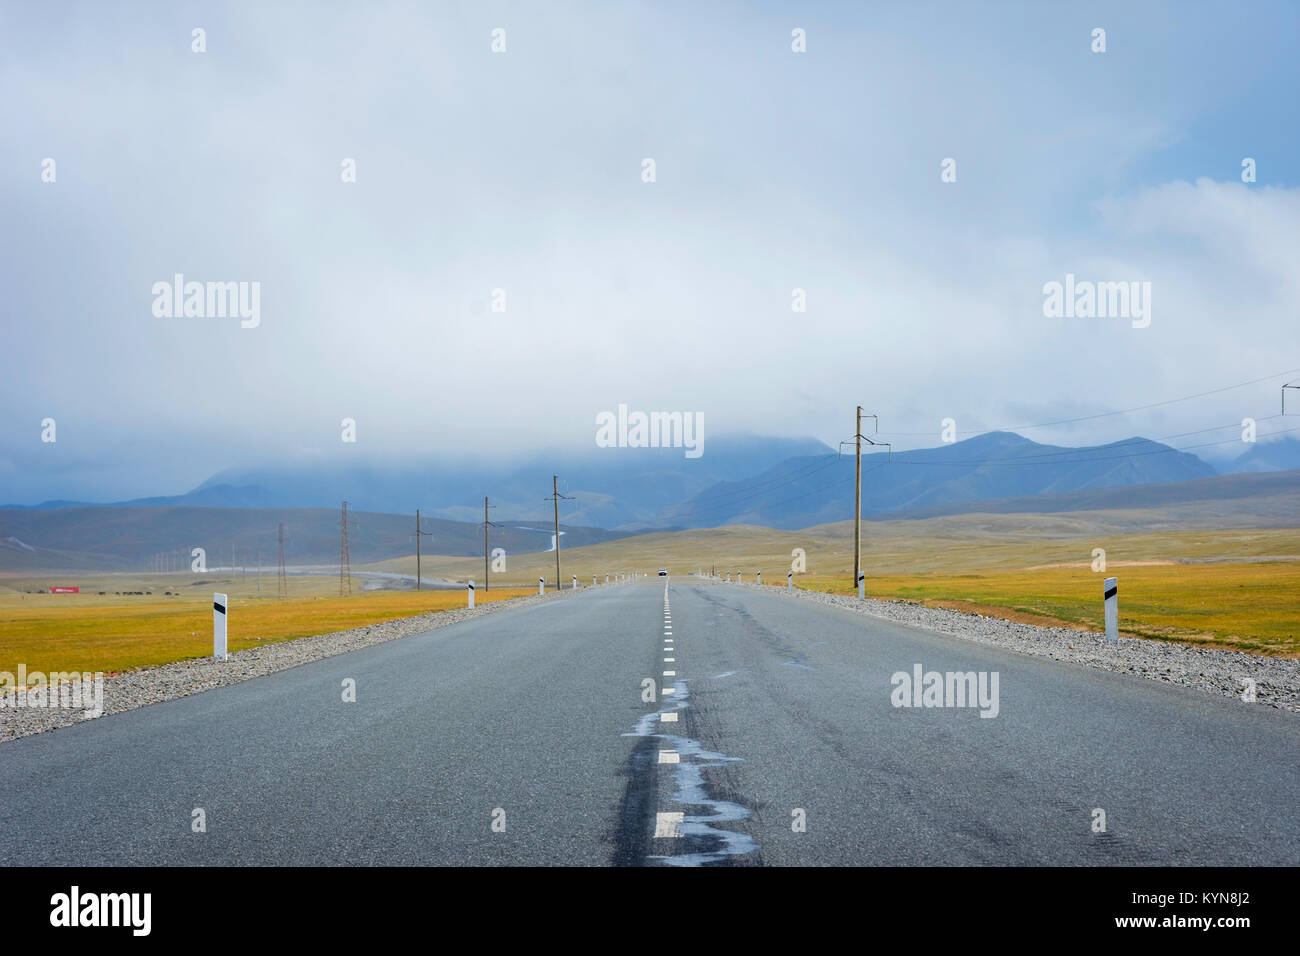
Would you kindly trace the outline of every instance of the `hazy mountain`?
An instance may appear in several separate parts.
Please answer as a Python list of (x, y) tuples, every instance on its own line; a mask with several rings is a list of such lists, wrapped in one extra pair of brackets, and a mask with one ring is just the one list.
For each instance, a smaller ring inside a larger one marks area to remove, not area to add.
[(1248, 449), (1221, 470), (1230, 473), (1253, 472), (1267, 472), (1300, 469), (1300, 440), (1289, 437), (1273, 441), (1251, 444)]
[(1130, 511), (1141, 515), (1134, 520), (1145, 530), (1157, 528), (1162, 520), (1174, 527), (1251, 527), (1290, 528), (1300, 526), (1300, 470), (1296, 471), (1217, 475), (1180, 482), (1117, 486), (1063, 493), (1033, 495), (1003, 499), (968, 501), (953, 504), (893, 512), (878, 517), (882, 520), (923, 519), (971, 513), (1000, 514), (1057, 514), (1088, 511), (1115, 513)]
[[(961, 502), (1185, 480), (1213, 475), (1215, 470), (1197, 457), (1139, 437), (1102, 446), (1075, 448), (1043, 445), (1012, 433), (993, 432), (949, 445), (888, 455), (885, 451), (863, 455), (863, 513), (875, 514), (948, 505)], [(720, 483), (683, 502), (663, 510), (656, 518), (664, 526), (707, 527), (728, 524), (752, 524), (791, 529), (852, 518), (854, 474), (852, 454), (793, 457), (762, 473), (743, 480)]]
[[(681, 449), (591, 448), (579, 454), (556, 454), (508, 467), (431, 464), (393, 466), (284, 464), (221, 472), (187, 494), (117, 503), (122, 507), (248, 509), (325, 508), (332, 515), (342, 499), (357, 510), (401, 516), (421, 507), (427, 516), (477, 524), (482, 518), (482, 495), (490, 495), (493, 521), (517, 520), (548, 527), (552, 519), (551, 475), (560, 475), (561, 524), (618, 529), (701, 527), (745, 523), (793, 529), (842, 520), (852, 515), (853, 463), (851, 454), (838, 456), (818, 440), (732, 435), (708, 440), (703, 458), (686, 459)], [(1140, 437), (1096, 447), (1071, 448), (1039, 444), (1014, 433), (992, 432), (952, 444), (905, 452), (864, 454), (863, 508), (868, 515), (1093, 489), (1185, 481), (1214, 474), (1215, 469), (1195, 456)], [(1300, 441), (1253, 446), (1238, 462), (1240, 471), (1285, 466), (1290, 454), (1300, 452)], [(62, 510), (90, 506), (53, 501), (30, 510)]]
[[(162, 552), (176, 569), (189, 568), (191, 548), (204, 548), (208, 567), (231, 566), (233, 549), (237, 564), (255, 568), (260, 550), (261, 565), (274, 569), (277, 559), (279, 521), (285, 524), (287, 565), (338, 565), (340, 537), (338, 509), (264, 509), (204, 507), (104, 507), (0, 510), (0, 570), (144, 570)], [(359, 564), (414, 554), (414, 516), (350, 511), (349, 545), (352, 563)], [(482, 525), (424, 517), (423, 530), (433, 532), (421, 542), (424, 552), (448, 555), (482, 555), (483, 539)], [(507, 521), (491, 530), (491, 544), (512, 554), (550, 550), (552, 535), (548, 524), (524, 526)], [(597, 543), (620, 536), (614, 532), (562, 524), (564, 548)]]
[[(827, 453), (828, 447), (816, 439), (726, 435), (706, 438), (703, 457), (687, 460), (681, 448), (599, 448), (537, 456), (510, 467), (451, 465), (434, 462), (388, 466), (287, 463), (223, 471), (186, 494), (113, 503), (133, 507), (337, 508), (344, 499), (354, 508), (376, 512), (413, 513), (418, 506), (428, 515), (460, 521), (481, 522), (483, 495), (491, 497), (493, 519), (552, 521), (551, 475), (560, 477), (560, 493), (571, 498), (560, 503), (561, 522), (593, 527), (634, 528), (647, 525), (659, 511), (721, 481), (735, 480), (758, 473), (791, 456)], [(35, 509), (86, 507), (86, 503), (46, 502)]]

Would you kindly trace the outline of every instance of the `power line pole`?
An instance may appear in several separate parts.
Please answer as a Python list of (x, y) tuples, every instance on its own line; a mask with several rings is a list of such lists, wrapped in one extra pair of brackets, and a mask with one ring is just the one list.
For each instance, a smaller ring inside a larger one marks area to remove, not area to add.
[(341, 507), (340, 581), (340, 596), (344, 596), (345, 590), (347, 595), (351, 595), (350, 572), (350, 550), (348, 532), (349, 523), (355, 526), (356, 522), (350, 522), (347, 516), (348, 503), (343, 501)]
[(285, 551), (284, 522), (279, 522), (278, 527), (278, 564), (277, 599), (287, 599), (287, 579), (285, 561)]
[(488, 497), (484, 496), (484, 520), (483, 524), (484, 530), (484, 591), (490, 590), (489, 577), (489, 529), (491, 525), (488, 515), (489, 508)]
[(558, 492), (558, 477), (553, 474), (553, 496), (549, 500), (554, 501), (554, 542), (556, 562), (556, 582), (557, 592), (561, 591), (560, 544), (560, 538), (558, 518), (558, 501), (562, 499), (572, 500), (570, 496), (562, 495)]
[[(888, 443), (876, 442), (862, 434), (862, 418), (867, 417), (873, 419), (875, 423), (873, 434), (878, 433), (878, 416), (874, 414), (864, 416), (863, 407), (859, 405), (856, 409), (855, 431), (853, 440), (855, 444), (855, 485), (854, 508), (854, 562), (853, 585), (856, 589), (861, 576), (861, 468), (862, 445), (863, 441), (872, 446), (881, 445), (889, 448), (892, 457), (892, 446)], [(846, 442), (840, 442), (841, 449)]]
[(417, 552), (417, 563), (416, 590), (421, 590), (421, 544), (420, 540), (422, 536), (432, 536), (433, 532), (422, 532), (421, 525), (420, 509), (416, 510), (416, 526), (415, 537)]
[(862, 408), (859, 404), (856, 408), (855, 438), (856, 444), (855, 467), (855, 487), (854, 554), (854, 568), (853, 583), (855, 588), (860, 577), (861, 539), (861, 455), (862, 437), (861, 432)]

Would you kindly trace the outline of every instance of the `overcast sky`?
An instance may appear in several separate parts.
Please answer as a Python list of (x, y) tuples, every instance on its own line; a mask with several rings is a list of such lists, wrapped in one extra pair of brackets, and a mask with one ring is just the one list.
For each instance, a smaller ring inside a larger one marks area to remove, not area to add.
[[(340, 419), (353, 417), (365, 456), (505, 454), (546, 447), (594, 448), (595, 414), (626, 402), (632, 409), (703, 412), (707, 435), (740, 431), (846, 439), (859, 402), (903, 448), (937, 445), (941, 419), (955, 418), (959, 435), (1130, 408), (1300, 368), (1300, 177), (1297, 173), (1300, 14), (1295, 4), (928, 3), (254, 4), (7, 4), (0, 8), (0, 286), (4, 301), (0, 502), (182, 493), (224, 467), (340, 453)], [(1025, 435), (1064, 444), (1168, 436), (1277, 413), (1279, 379), (1202, 399)], [(1043, 286), (1070, 273), (1082, 280), (1151, 282), (1151, 321), (1045, 317)], [(179, 272), (189, 281), (260, 282), (260, 326), (242, 329), (237, 318), (155, 317), (153, 286)], [(1232, 429), (1172, 440), (1185, 445), (1236, 438)], [(40, 442), (44, 418), (57, 420), (57, 443)], [(957, 182), (940, 182), (944, 159), (956, 160)], [(791, 311), (793, 289), (806, 289), (807, 312)], [(1257, 182), (1241, 182), (1244, 158), (1255, 159)], [(194, 27), (206, 30), (206, 53), (192, 52)], [(806, 31), (806, 53), (791, 51), (793, 29)], [(1106, 52), (1092, 52), (1095, 27), (1106, 29)], [(505, 289), (506, 311), (492, 312), (492, 290)], [(347, 158), (356, 160), (356, 183), (340, 181)], [(493, 29), (504, 29), (506, 52), (492, 53)], [(44, 159), (55, 159), (55, 182), (42, 182)], [(655, 182), (643, 182), (643, 159), (655, 160)], [(1261, 437), (1295, 421), (1261, 423)]]

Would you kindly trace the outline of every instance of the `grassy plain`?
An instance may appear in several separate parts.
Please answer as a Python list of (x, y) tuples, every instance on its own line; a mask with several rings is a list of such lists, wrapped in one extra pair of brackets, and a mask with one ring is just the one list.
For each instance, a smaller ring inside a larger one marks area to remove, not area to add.
[[(1300, 657), (1300, 528), (1188, 529), (1154, 511), (1005, 515), (980, 514), (864, 523), (863, 562), (872, 596), (909, 600), (1028, 622), (1101, 630), (1103, 576), (1118, 576), (1121, 631), (1127, 635), (1234, 649), (1279, 657)], [(255, 574), (27, 574), (0, 576), (0, 670), (14, 671), (20, 660), (30, 669), (117, 671), (211, 654), (211, 593), (231, 595), (230, 649), (355, 627), (388, 619), (464, 606), (464, 591), (361, 590), (365, 579), (356, 577), (352, 597), (338, 598), (338, 576), (323, 568), (319, 575), (290, 575), (288, 601), (275, 600), (275, 575), (265, 572), (258, 592)], [(563, 587), (576, 575), (583, 587), (624, 570), (653, 574), (663, 566), (678, 580), (700, 568), (743, 573), (749, 582), (760, 569), (769, 585), (783, 586), (796, 547), (805, 553), (806, 571), (795, 576), (799, 587), (852, 594), (852, 525), (847, 522), (796, 531), (740, 526), (633, 537), (561, 551)], [(507, 554), (507, 571), (491, 573), (492, 590), (483, 589), (483, 558), (424, 555), (424, 577), (477, 582), (479, 602), (534, 593), (540, 575), (554, 588), (555, 553)], [(414, 555), (353, 568), (362, 571), (414, 575)], [(23, 594), (23, 590), (62, 584), (82, 586), (81, 595)], [(1093, 550), (1106, 550), (1106, 574), (1092, 571)], [(126, 590), (153, 590), (153, 595), (117, 595)]]
[[(113, 672), (212, 655), (212, 593), (229, 594), (228, 647), (232, 652), (253, 646), (353, 628), (393, 619), (466, 606), (464, 591), (358, 591), (348, 597), (337, 596), (338, 578), (290, 578), (290, 597), (283, 601), (275, 599), (274, 579), (264, 580), (262, 596), (233, 580), (206, 579), (182, 596), (164, 596), (163, 591), (182, 587), (155, 587), (153, 595), (98, 595), (97, 590), (145, 590), (139, 576), (98, 576), (91, 578), (73, 575), (69, 583), (91, 582), (95, 589), (83, 594), (29, 594), (11, 590), (0, 594), (0, 670), (15, 673), (20, 662), (30, 670)], [(489, 593), (477, 592), (476, 603), (500, 600), (529, 592), (496, 588)], [(189, 584), (194, 575), (173, 575)], [(170, 577), (154, 574), (150, 580)], [(18, 583), (7, 577), (5, 585)], [(116, 583), (120, 588), (100, 587)]]
[[(1124, 635), (1236, 650), (1276, 657), (1300, 658), (1300, 561), (1133, 565), (1110, 566), (1105, 574), (1092, 572), (1089, 566), (991, 572), (868, 576), (864, 590), (872, 597), (906, 600), (1024, 622), (1103, 631), (1102, 579), (1108, 576), (1118, 577), (1120, 630)], [(853, 595), (850, 575), (818, 576), (799, 581), (802, 588)]]

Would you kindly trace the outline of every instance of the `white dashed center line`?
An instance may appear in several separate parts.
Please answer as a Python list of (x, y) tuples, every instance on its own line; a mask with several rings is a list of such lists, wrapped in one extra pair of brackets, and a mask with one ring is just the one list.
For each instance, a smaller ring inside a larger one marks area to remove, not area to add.
[(684, 812), (658, 812), (656, 816), (656, 827), (654, 837), (659, 838), (677, 838), (681, 836), (681, 828), (684, 818)]
[(659, 750), (659, 764), (675, 764), (680, 762), (680, 756), (678, 752), (673, 750)]

